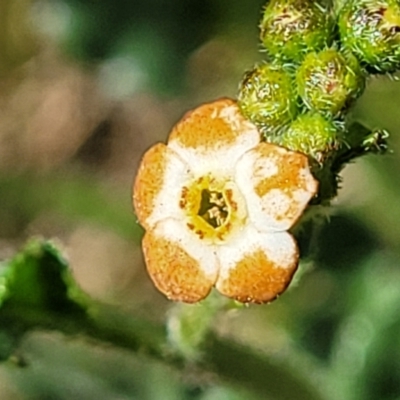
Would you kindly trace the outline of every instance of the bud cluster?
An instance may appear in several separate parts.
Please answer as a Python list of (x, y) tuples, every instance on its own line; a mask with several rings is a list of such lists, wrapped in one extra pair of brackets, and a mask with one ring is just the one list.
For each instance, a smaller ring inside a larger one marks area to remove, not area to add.
[[(371, 151), (371, 138), (376, 137), (368, 130), (359, 130), (352, 132), (347, 123), (349, 109), (364, 91), (368, 75), (374, 73), (392, 72), (400, 68), (400, 0), (349, 0), (338, 10), (328, 6), (323, 0), (270, 0), (264, 8), (260, 26), (260, 39), (266, 54), (265, 60), (246, 73), (239, 87), (238, 102), (243, 114), (259, 127), (265, 140), (308, 155), (314, 167), (314, 173), (320, 181), (320, 203), (336, 195), (338, 180), (337, 175), (343, 166), (352, 159)], [(374, 146), (382, 152), (386, 147), (386, 137)]]

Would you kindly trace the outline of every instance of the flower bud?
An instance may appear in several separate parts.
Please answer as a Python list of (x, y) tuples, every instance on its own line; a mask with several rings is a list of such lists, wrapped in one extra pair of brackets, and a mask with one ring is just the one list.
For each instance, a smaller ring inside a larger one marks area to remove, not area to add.
[(297, 115), (297, 106), (296, 95), (291, 76), (282, 66), (271, 64), (262, 64), (257, 66), (252, 70), (247, 72), (239, 88), (238, 103), (243, 115), (258, 126), (265, 133), (273, 133), (292, 120)]
[(359, 59), (363, 63), (373, 71), (379, 73), (392, 72), (400, 68), (400, 4), (398, 0), (348, 0), (339, 13), (338, 22), (341, 40), (343, 47), (354, 53)]
[(260, 26), (261, 32), (260, 38), (263, 44), (270, 56), (287, 61), (291, 61), (298, 62), (302, 60), (305, 54), (311, 51), (319, 50), (329, 44), (331, 37), (333, 23), (332, 20), (331, 12), (317, 0), (271, 0), (265, 8)]
[(307, 108), (328, 116), (335, 116), (346, 109), (356, 98), (360, 96), (365, 87), (365, 74), (361, 68), (356, 58), (350, 54), (346, 57), (334, 49), (327, 49), (317, 53), (314, 52), (307, 55), (297, 72), (296, 79), (299, 94)]
[(307, 113), (298, 116), (278, 138), (279, 144), (291, 150), (303, 153), (311, 157), (321, 165), (328, 159), (332, 152), (337, 150), (340, 146), (340, 132), (337, 126), (330, 120), (324, 118), (321, 114), (315, 113)]

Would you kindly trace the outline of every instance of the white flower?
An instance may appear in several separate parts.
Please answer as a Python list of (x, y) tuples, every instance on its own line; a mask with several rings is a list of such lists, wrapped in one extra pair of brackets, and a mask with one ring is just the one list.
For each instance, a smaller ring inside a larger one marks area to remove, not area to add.
[(311, 174), (306, 156), (271, 144), (260, 142), (260, 135), (256, 127), (241, 115), (235, 101), (228, 99), (223, 99), (201, 106), (187, 114), (172, 130), (167, 145), (160, 143), (149, 149), (142, 160), (134, 186), (134, 205), (138, 219), (146, 230), (142, 245), (148, 271), (157, 288), (170, 299), (192, 303), (206, 298), (213, 286), (224, 295), (242, 302), (262, 303), (271, 301), (284, 291), (296, 270), (299, 257), (297, 245), (291, 234), (286, 231), (294, 225), (317, 190), (317, 183)]

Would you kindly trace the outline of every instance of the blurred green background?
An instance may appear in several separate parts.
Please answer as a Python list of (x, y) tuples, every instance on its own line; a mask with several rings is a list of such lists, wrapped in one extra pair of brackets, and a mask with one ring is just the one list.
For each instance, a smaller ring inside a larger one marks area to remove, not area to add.
[[(84, 290), (95, 298), (118, 307), (129, 314), (164, 323), (174, 306), (155, 290), (146, 274), (139, 245), (142, 232), (136, 223), (131, 204), (131, 186), (140, 157), (146, 149), (157, 141), (165, 139), (171, 127), (185, 111), (203, 102), (225, 96), (234, 96), (242, 74), (260, 58), (257, 27), (263, 0), (228, 2), (221, 0), (30, 0), (0, 1), (0, 260), (10, 258), (30, 236), (56, 239), (70, 261), (74, 276)], [(317, 388), (322, 399), (357, 400), (400, 400), (400, 83), (387, 77), (371, 78), (367, 90), (355, 108), (353, 117), (373, 128), (382, 127), (391, 131), (391, 153), (383, 157), (369, 157), (347, 167), (338, 199), (334, 202), (330, 219), (318, 237), (317, 256), (305, 265), (307, 272), (276, 302), (268, 306), (254, 306), (235, 309), (218, 314), (211, 325), (218, 336), (234, 340), (271, 360), (290, 369), (299, 381)], [(20, 350), (28, 364), (23, 368), (8, 362), (0, 366), (0, 396), (2, 400), (127, 399), (150, 400), (256, 400), (260, 396), (235, 383), (235, 375), (242, 362), (244, 370), (252, 367), (250, 363), (227, 357), (227, 370), (232, 364), (232, 378), (224, 381), (213, 374), (199, 374), (191, 367), (179, 374), (161, 363), (107, 346), (99, 346), (81, 338), (71, 340), (60, 334), (36, 331), (24, 339)], [(265, 385), (282, 386), (283, 395), (265, 400), (304, 399), (295, 390), (288, 398), (284, 379), (275, 374), (265, 376)]]

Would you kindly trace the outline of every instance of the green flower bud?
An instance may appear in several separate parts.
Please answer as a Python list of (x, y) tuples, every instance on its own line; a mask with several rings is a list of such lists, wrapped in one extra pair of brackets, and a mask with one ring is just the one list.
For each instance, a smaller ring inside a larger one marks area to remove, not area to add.
[(302, 60), (305, 54), (311, 51), (319, 50), (330, 44), (333, 22), (330, 10), (325, 7), (317, 0), (271, 0), (265, 8), (260, 26), (261, 32), (260, 38), (268, 53), (273, 57), (284, 60), (298, 62)]
[(265, 133), (273, 133), (292, 120), (297, 115), (297, 106), (296, 95), (291, 76), (282, 66), (271, 64), (261, 64), (245, 74), (244, 78), (239, 88), (238, 103), (243, 115), (254, 123)]
[(343, 47), (351, 51), (374, 72), (382, 73), (395, 71), (400, 68), (400, 2), (397, 0), (349, 0), (343, 7), (340, 12), (338, 22), (341, 40)]
[(307, 55), (297, 72), (296, 78), (299, 94), (308, 109), (330, 116), (335, 116), (346, 109), (356, 98), (360, 96), (365, 87), (365, 74), (361, 68), (356, 58), (350, 54), (346, 57), (334, 49), (328, 49), (317, 53), (314, 52)]
[(340, 129), (330, 120), (325, 119), (321, 114), (315, 113), (307, 113), (298, 116), (281, 135), (274, 140), (274, 142), (291, 150), (301, 152), (313, 158), (319, 164), (324, 164), (331, 154), (340, 148), (341, 141)]

